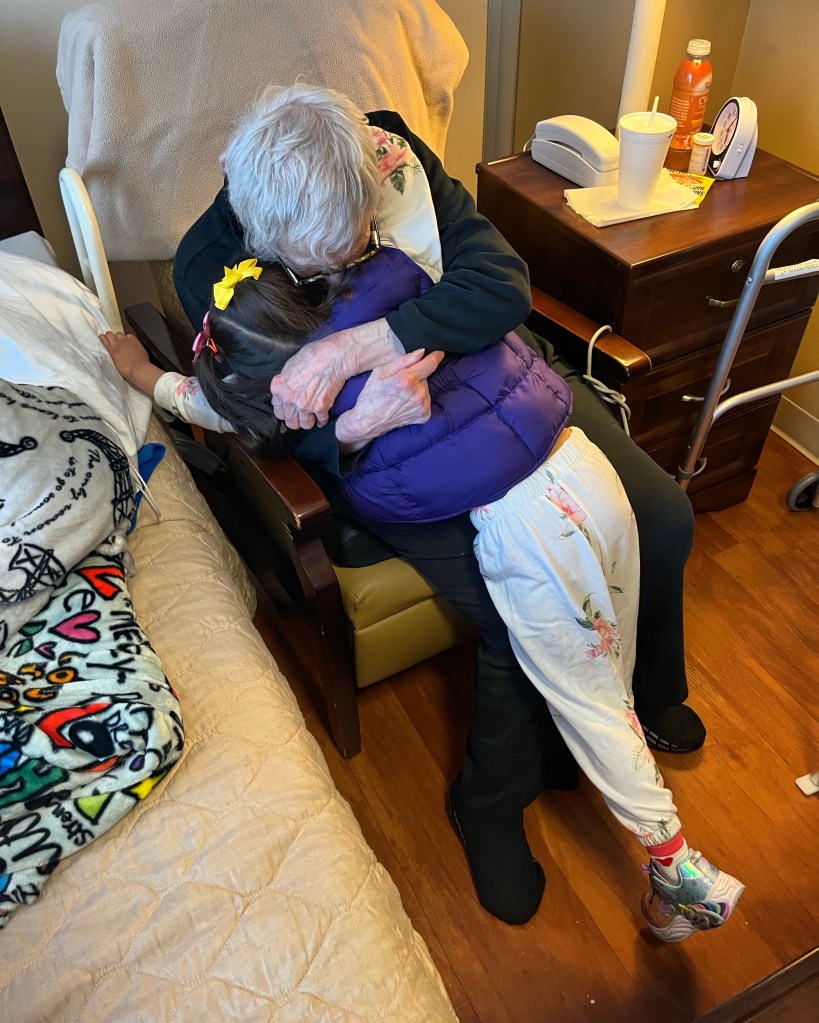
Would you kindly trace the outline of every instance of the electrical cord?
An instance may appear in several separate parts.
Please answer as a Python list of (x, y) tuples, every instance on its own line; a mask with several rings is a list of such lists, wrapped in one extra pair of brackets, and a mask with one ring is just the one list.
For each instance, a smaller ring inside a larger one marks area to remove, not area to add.
[(136, 466), (130, 465), (132, 480), (135, 490), (141, 491), (147, 502), (154, 511), (158, 518), (161, 518), (161, 513), (157, 503), (150, 491), (147, 483)]
[(592, 374), (592, 363), (594, 346), (601, 336), (608, 332), (612, 332), (611, 325), (604, 325), (599, 328), (588, 342), (588, 347), (586, 373), (581, 378), (598, 393), (602, 400), (618, 408), (622, 419), (623, 429), (629, 437), (630, 433), (628, 422), (631, 417), (631, 411), (623, 395), (618, 391), (607, 386)]

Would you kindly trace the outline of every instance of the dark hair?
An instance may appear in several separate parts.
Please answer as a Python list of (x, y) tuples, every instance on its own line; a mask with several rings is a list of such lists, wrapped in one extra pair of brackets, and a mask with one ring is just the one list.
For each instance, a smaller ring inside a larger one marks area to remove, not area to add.
[(206, 400), (217, 413), (232, 424), (240, 436), (254, 445), (274, 451), (281, 449), (284, 426), (273, 414), (269, 385), (272, 377), (279, 373), (287, 360), (304, 346), (329, 318), (334, 301), (344, 292), (344, 281), (321, 281), (299, 287), (292, 284), (278, 263), (259, 263), (263, 271), (258, 279), (247, 278), (239, 282), (226, 309), (220, 310), (211, 302), (210, 315), (210, 332), (221, 360), (208, 348), (203, 348), (195, 363), (194, 370)]

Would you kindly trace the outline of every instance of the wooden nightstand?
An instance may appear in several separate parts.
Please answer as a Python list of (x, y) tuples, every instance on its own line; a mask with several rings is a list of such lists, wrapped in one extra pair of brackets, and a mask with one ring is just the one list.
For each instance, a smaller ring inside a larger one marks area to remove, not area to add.
[[(788, 212), (819, 199), (819, 178), (760, 150), (748, 178), (714, 183), (699, 209), (598, 229), (576, 214), (565, 202), (563, 190), (576, 186), (522, 154), (478, 166), (478, 206), (529, 264), (532, 283), (598, 322), (610, 324), (615, 332), (648, 353), (654, 366), (648, 375), (622, 387), (632, 411), (631, 430), (638, 443), (665, 469), (674, 474), (684, 454), (699, 407), (683, 395), (703, 396), (753, 256), (765, 233)], [(763, 289), (734, 364), (729, 393), (738, 393), (788, 376), (819, 288), (816, 277)], [(693, 480), (688, 492), (696, 510), (723, 509), (746, 498), (755, 476), (757, 462), (779, 400), (776, 396), (727, 415), (711, 432), (705, 449), (707, 469)], [(815, 222), (787, 239), (775, 256), (775, 266), (796, 263), (818, 254), (819, 230)]]

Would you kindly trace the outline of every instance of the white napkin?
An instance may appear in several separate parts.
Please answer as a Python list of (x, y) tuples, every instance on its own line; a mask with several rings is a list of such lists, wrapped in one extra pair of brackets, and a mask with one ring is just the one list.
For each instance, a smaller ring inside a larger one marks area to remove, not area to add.
[(696, 209), (696, 197), (690, 189), (674, 181), (668, 170), (664, 167), (649, 206), (640, 210), (625, 210), (617, 204), (617, 186), (601, 186), (584, 188), (566, 189), (564, 194), (570, 206), (593, 225), (599, 227), (685, 210)]

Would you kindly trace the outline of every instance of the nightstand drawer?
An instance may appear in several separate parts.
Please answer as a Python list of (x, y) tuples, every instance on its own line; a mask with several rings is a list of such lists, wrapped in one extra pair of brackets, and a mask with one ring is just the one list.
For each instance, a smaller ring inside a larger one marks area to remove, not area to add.
[[(648, 353), (656, 366), (724, 338), (761, 238), (743, 244), (733, 243), (719, 250), (696, 256), (680, 252), (680, 264), (674, 268), (632, 276), (622, 322), (614, 325), (617, 332)], [(762, 288), (749, 323), (750, 330), (811, 308), (819, 290), (819, 278), (813, 277)], [(791, 265), (814, 256), (819, 249), (815, 231), (791, 235), (775, 254), (773, 266)], [(721, 307), (710, 304), (710, 300), (731, 303)]]
[[(704, 397), (716, 367), (722, 347), (721, 343), (655, 368), (645, 377), (625, 387), (623, 391), (632, 413), (630, 428), (637, 442), (645, 448), (672, 436), (690, 434), (700, 410), (702, 403), (682, 400), (685, 395)], [(804, 314), (745, 335), (733, 364), (724, 398), (787, 377), (810, 315)]]

